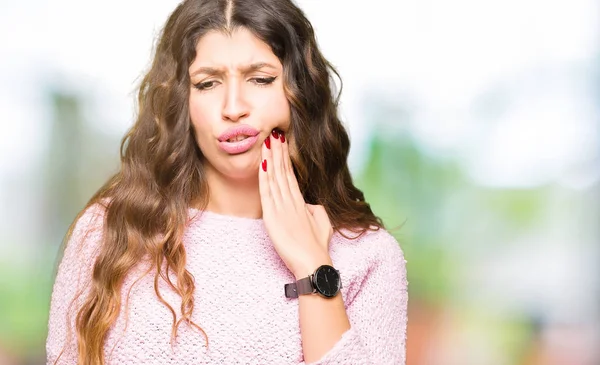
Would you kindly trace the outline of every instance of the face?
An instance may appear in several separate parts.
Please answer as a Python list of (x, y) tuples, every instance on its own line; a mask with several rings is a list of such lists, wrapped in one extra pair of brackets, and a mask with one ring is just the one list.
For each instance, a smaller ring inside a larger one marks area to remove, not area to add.
[(197, 143), (205, 158), (204, 164), (208, 174), (218, 173), (228, 178), (239, 179), (258, 178), (258, 171), (261, 161), (261, 145), (273, 129), (288, 130), (290, 119), (290, 107), (283, 90), (282, 65), (269, 46), (244, 28), (239, 28), (231, 36), (215, 31), (209, 32), (199, 40), (196, 49), (196, 57), (189, 69), (191, 84), (189, 102), (190, 118), (195, 130)]

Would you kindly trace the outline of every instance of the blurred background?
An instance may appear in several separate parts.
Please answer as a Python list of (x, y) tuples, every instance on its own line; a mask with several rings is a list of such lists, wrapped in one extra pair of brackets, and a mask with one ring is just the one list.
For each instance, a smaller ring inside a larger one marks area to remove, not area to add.
[[(344, 82), (340, 111), (352, 137), (351, 168), (357, 184), (401, 244), (408, 262), (409, 292), (408, 365), (479, 365), (600, 365), (600, 2), (592, 0), (423, 0), (387, 1), (297, 0), (314, 25), (324, 54), (339, 70)], [(44, 364), (50, 293), (59, 246), (69, 224), (93, 193), (118, 169), (118, 143), (133, 120), (135, 87), (150, 61), (153, 40), (178, 1), (106, 0), (102, 2), (67, 0), (0, 0), (0, 365)]]

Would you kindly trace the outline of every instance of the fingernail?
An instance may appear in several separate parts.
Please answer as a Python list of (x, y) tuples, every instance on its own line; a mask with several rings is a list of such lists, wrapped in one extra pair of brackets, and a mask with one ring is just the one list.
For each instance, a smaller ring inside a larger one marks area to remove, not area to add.
[(280, 138), (279, 137), (279, 132), (278, 134), (277, 130), (273, 130), (272, 133), (273, 137), (276, 139)]
[(263, 171), (265, 171), (266, 173), (267, 167), (267, 163), (266, 158), (264, 161), (263, 159), (262, 166)]
[(271, 148), (270, 143), (270, 137), (267, 137), (264, 142), (267, 148), (269, 149)]
[(281, 142), (284, 143), (285, 141), (285, 137), (284, 132), (280, 132)]

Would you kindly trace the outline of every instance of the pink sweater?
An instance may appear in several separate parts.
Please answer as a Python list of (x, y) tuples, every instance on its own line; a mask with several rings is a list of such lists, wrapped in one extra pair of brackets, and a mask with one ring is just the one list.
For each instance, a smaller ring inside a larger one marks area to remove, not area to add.
[[(187, 253), (187, 267), (194, 277), (196, 285), (193, 319), (208, 335), (208, 349), (200, 331), (182, 323), (174, 347), (170, 345), (172, 318), (170, 311), (156, 299), (152, 272), (133, 284), (148, 266), (143, 262), (126, 277), (122, 290), (123, 300), (120, 316), (106, 338), (104, 349), (106, 364), (304, 364), (298, 314), (298, 300), (285, 298), (283, 285), (295, 280), (274, 250), (262, 220), (227, 216), (190, 209), (190, 221), (185, 233), (184, 242)], [(351, 241), (335, 233), (330, 244), (330, 255), (334, 265), (341, 273), (343, 287), (341, 291), (351, 326), (332, 349), (316, 363), (321, 365), (404, 364), (407, 320), (407, 286), (405, 261), (398, 242), (383, 229)], [(78, 222), (60, 264), (52, 295), (47, 342), (47, 363), (52, 364), (64, 348), (58, 364), (76, 364), (77, 348), (74, 329), (74, 318), (85, 294), (69, 308), (70, 303), (79, 289), (89, 287), (92, 266), (98, 251), (102, 233), (103, 209), (97, 205), (87, 210)], [(181, 300), (164, 282), (160, 282), (160, 290), (165, 300), (178, 312)], [(130, 289), (129, 307), (126, 312), (125, 299)], [(68, 326), (72, 327), (72, 335), (67, 339)], [(125, 328), (125, 313), (129, 319)]]

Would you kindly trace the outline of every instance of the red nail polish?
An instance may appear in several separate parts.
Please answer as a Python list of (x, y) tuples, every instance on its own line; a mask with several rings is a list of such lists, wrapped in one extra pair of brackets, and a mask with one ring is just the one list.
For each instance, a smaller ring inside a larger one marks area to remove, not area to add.
[(279, 137), (279, 134), (277, 130), (273, 130), (272, 133), (273, 137), (276, 139), (280, 138)]
[(284, 132), (281, 132), (280, 135), (282, 144), (283, 143), (285, 142), (285, 137)]
[(270, 143), (270, 137), (267, 137), (264, 142), (267, 148), (269, 149), (271, 148)]
[(268, 161), (264, 160), (263, 159), (262, 166), (263, 171), (267, 172), (266, 171), (267, 167), (267, 162)]

